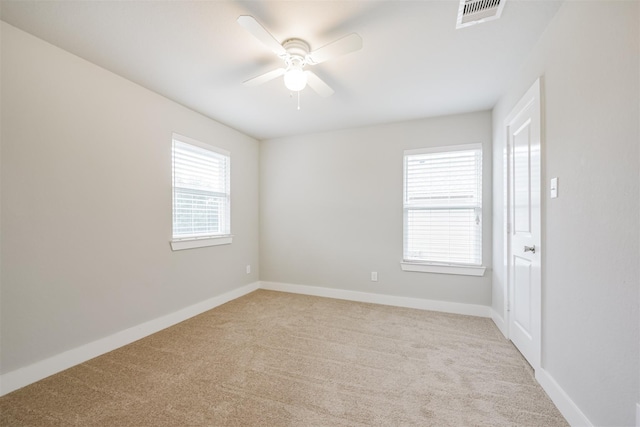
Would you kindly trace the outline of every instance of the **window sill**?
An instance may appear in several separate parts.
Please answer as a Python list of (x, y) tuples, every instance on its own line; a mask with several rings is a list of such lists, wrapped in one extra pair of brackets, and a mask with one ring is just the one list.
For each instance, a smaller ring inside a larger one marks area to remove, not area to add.
[(484, 266), (473, 266), (451, 265), (444, 265), (420, 263), (408, 262), (401, 262), (401, 267), (403, 271), (445, 274), (475, 276), (483, 276), (486, 269)]
[(225, 235), (223, 236), (213, 236), (196, 238), (192, 238), (178, 239), (170, 241), (171, 247), (173, 251), (183, 250), (204, 247), (231, 244), (233, 235)]

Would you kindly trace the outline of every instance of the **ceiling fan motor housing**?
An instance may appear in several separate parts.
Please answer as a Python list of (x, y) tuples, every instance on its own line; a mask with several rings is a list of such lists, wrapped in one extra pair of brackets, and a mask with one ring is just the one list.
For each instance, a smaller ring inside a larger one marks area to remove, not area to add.
[(300, 39), (293, 38), (285, 41), (282, 45), (287, 52), (286, 56), (284, 58), (288, 70), (291, 66), (303, 68), (306, 64), (306, 57), (308, 54), (310, 49), (308, 43)]

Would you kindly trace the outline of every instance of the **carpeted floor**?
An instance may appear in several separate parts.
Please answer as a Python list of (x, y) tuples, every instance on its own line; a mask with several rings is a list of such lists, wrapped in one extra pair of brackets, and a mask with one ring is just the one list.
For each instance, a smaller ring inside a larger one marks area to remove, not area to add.
[(489, 319), (447, 314), (260, 290), (127, 346), (77, 366), (0, 398), (0, 426), (415, 426), (564, 426), (568, 425), (533, 377), (531, 369), (517, 351), (500, 333)]

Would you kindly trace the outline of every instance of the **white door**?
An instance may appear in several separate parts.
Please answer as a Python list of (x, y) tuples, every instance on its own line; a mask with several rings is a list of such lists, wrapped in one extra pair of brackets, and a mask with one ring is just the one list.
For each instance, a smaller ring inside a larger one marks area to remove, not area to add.
[(508, 168), (508, 208), (509, 218), (508, 223), (509, 337), (535, 370), (540, 366), (541, 340), (541, 224), (540, 216), (541, 204), (541, 141), (540, 82), (538, 79), (509, 116), (506, 121), (509, 163)]

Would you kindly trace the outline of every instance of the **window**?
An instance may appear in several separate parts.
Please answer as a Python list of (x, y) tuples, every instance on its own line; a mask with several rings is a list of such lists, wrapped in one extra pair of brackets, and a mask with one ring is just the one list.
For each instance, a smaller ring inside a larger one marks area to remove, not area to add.
[(485, 272), (482, 263), (482, 151), (480, 143), (465, 145), (405, 151), (404, 162), (404, 255), (403, 270), (471, 275), (481, 275)]
[(230, 153), (186, 137), (174, 134), (172, 148), (173, 202), (173, 221), (172, 246), (174, 250), (231, 243), (230, 226)]

